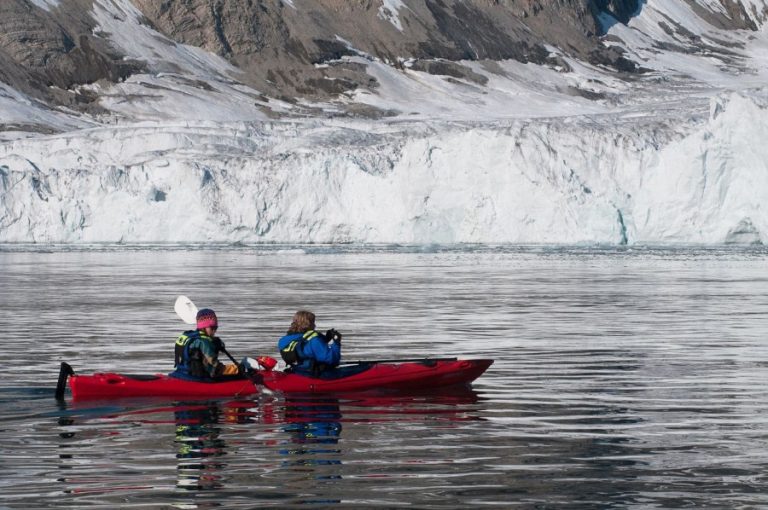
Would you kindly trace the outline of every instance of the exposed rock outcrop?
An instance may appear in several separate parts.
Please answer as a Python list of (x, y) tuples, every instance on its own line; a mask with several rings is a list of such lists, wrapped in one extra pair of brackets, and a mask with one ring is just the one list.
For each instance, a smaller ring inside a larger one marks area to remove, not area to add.
[(49, 11), (36, 6), (27, 0), (3, 0), (0, 11), (0, 80), (37, 99), (81, 108), (87, 106), (93, 97), (69, 90), (76, 85), (100, 80), (117, 81), (143, 68), (140, 63), (125, 59), (106, 39), (92, 34), (94, 24), (89, 15), (91, 2), (84, 0), (68, 0)]
[[(244, 1), (236, 0), (192, 0), (185, 2), (157, 2), (153, 0), (135, 0), (136, 4), (158, 30), (177, 41), (202, 47), (230, 60), (245, 71), (250, 84), (269, 93), (308, 96), (324, 96), (355, 88), (377, 86), (363, 71), (337, 62), (342, 56), (364, 55), (395, 63), (403, 59), (434, 61), (491, 60), (515, 59), (524, 62), (546, 63), (549, 58), (548, 45), (564, 48), (567, 52), (584, 57), (594, 52), (606, 53), (597, 40), (599, 29), (594, 16), (599, 9), (590, 0), (463, 1), (413, 0), (397, 12), (390, 12), (381, 1), (318, 0), (311, 2), (296, 2), (292, 6), (279, 0)], [(609, 64), (614, 61), (608, 56), (602, 60)], [(436, 68), (424, 63), (423, 68)]]
[(727, 244), (743, 244), (758, 245), (762, 244), (761, 234), (750, 218), (744, 218), (735, 226), (729, 230), (724, 241)]
[[(380, 0), (325, 0), (285, 2), (281, 0), (190, 0), (182, 1), (133, 0), (133, 4), (143, 13), (145, 22), (176, 42), (197, 46), (221, 56), (245, 71), (239, 78), (270, 95), (290, 100), (294, 97), (327, 98), (349, 90), (377, 87), (376, 80), (366, 74), (365, 68), (338, 61), (345, 55), (361, 55), (397, 65), (406, 58), (424, 62), (416, 65), (428, 71), (472, 76), (455, 61), (515, 59), (524, 62), (546, 63), (550, 57), (545, 45), (560, 47), (563, 51), (627, 71), (635, 70), (598, 44), (599, 27), (595, 17), (603, 9), (613, 9), (622, 20), (635, 8), (638, 0), (471, 0), (410, 0), (394, 13)], [(45, 9), (27, 0), (5, 0), (0, 8), (0, 80), (42, 101), (82, 109), (88, 107), (94, 98), (76, 91), (76, 85), (104, 80), (115, 82), (146, 68), (144, 63), (125, 59), (121, 49), (111, 45), (110, 34), (100, 33), (91, 15), (95, 0), (61, 0)]]

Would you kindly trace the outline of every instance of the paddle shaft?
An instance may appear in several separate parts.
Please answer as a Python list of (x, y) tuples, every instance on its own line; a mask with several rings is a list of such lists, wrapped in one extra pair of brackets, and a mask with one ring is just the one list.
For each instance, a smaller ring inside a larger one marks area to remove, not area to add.
[(444, 358), (410, 358), (392, 359), (370, 360), (343, 361), (339, 365), (364, 364), (391, 363), (412, 362), (422, 362), (445, 361), (457, 361), (457, 357), (448, 357)]
[(228, 350), (227, 350), (223, 347), (219, 347), (219, 350), (225, 354), (226, 354), (229, 359), (233, 361), (231, 362), (238, 366), (238, 371), (241, 370), (239, 369), (240, 365), (237, 365), (237, 361), (235, 361), (235, 360), (229, 352)]
[(226, 349), (221, 341), (218, 337), (215, 337), (216, 350), (219, 352), (223, 352), (232, 362), (236, 366), (239, 375), (244, 375), (241, 366), (235, 359)]

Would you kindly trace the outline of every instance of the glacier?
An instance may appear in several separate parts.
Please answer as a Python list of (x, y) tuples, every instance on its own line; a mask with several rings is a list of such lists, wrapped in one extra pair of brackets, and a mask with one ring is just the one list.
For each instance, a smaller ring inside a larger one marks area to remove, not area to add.
[[(157, 35), (137, 21), (128, 1), (95, 2), (96, 16), (107, 30), (160, 67), (171, 60), (187, 74), (160, 70), (111, 85), (101, 102), (113, 115), (97, 119), (44, 109), (5, 86), (0, 92), (0, 115), (19, 123), (39, 117), (61, 131), (53, 134), (0, 132), (0, 243), (556, 243), (569, 244), (762, 243), (768, 241), (768, 44), (765, 24), (757, 33), (725, 33), (703, 23), (685, 2), (649, 0), (629, 25), (614, 24), (608, 33), (630, 44), (634, 56), (650, 70), (648, 77), (635, 83), (618, 80), (585, 63), (569, 60), (571, 73), (515, 62), (500, 62), (491, 73), (481, 62), (465, 63), (488, 78), (486, 86), (408, 71), (357, 56), (343, 58), (364, 63), (382, 85), (376, 93), (358, 92), (347, 100), (402, 112), (382, 120), (335, 117), (269, 119), (257, 105), (258, 94), (226, 78), (230, 64), (197, 48), (159, 43)], [(650, 41), (674, 41), (658, 24), (672, 15), (693, 33), (742, 44), (741, 57), (730, 62), (688, 53), (659, 51)], [(289, 111), (293, 105), (268, 99), (272, 111)], [(590, 100), (573, 90), (603, 95), (602, 101)], [(744, 0), (743, 5), (768, 7), (759, 0)], [(392, 15), (402, 2), (388, 2)], [(334, 105), (303, 105), (331, 110)], [(123, 4), (122, 16), (111, 12)]]

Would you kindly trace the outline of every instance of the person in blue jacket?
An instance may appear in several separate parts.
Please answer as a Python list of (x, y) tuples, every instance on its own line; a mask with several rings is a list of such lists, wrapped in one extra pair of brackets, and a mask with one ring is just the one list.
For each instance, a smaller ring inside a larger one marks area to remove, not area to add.
[(287, 334), (278, 341), (278, 348), (283, 359), (288, 365), (288, 371), (305, 375), (318, 376), (338, 366), (341, 359), (341, 343), (342, 335), (334, 329), (330, 329), (324, 334), (315, 331), (315, 316), (312, 312), (301, 310), (295, 313)]

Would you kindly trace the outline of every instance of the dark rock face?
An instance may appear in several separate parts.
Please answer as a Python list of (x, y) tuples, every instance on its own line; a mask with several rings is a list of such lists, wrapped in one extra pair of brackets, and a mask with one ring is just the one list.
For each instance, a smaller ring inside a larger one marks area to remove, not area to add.
[[(204, 48), (228, 59), (246, 71), (250, 84), (271, 94), (323, 95), (360, 87), (376, 86), (363, 72), (338, 65), (338, 59), (347, 55), (364, 55), (395, 63), (400, 59), (438, 61), (515, 59), (523, 62), (546, 63), (549, 57), (544, 44), (565, 48), (567, 52), (583, 57), (603, 50), (597, 39), (599, 28), (594, 16), (600, 11), (594, 0), (412, 0), (398, 13), (384, 12), (381, 0), (315, 0), (311, 2), (296, 1), (294, 8), (278, 0), (192, 0), (178, 1), (134, 0), (136, 4), (157, 29), (174, 40)], [(397, 16), (401, 29), (386, 19), (387, 15)], [(330, 80), (337, 82), (331, 87), (317, 85)], [(327, 65), (317, 70), (318, 64)]]
[(638, 13), (645, 0), (594, 0), (594, 6), (598, 12), (605, 12), (610, 14), (615, 18), (622, 23), (627, 24), (631, 18)]
[(0, 80), (38, 99), (71, 106), (81, 106), (89, 103), (92, 97), (67, 91), (75, 85), (94, 82), (103, 79), (115, 82), (143, 68), (139, 63), (126, 61), (104, 40), (92, 35), (93, 23), (87, 15), (91, 3), (79, 0), (68, 0), (52, 12), (45, 11), (26, 0), (3, 0), (0, 12)]

